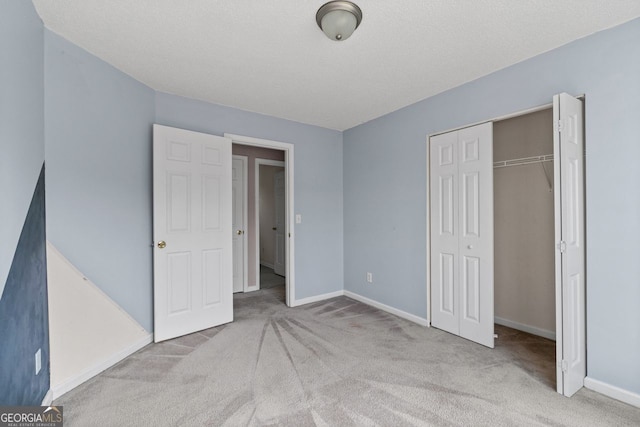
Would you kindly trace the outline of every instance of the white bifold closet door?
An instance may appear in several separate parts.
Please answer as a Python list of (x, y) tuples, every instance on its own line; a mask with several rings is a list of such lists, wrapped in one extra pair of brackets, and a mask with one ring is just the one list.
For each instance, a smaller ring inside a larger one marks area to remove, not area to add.
[(493, 237), (493, 130), (492, 122), (479, 125), (435, 136), (430, 139), (430, 225), (431, 247), (430, 261), (431, 271), (431, 322), (433, 326), (489, 347), (494, 348)]
[(563, 93), (555, 96), (553, 101), (554, 109), (554, 175), (556, 184), (555, 201), (555, 231), (557, 244), (556, 257), (556, 330), (557, 391), (566, 396), (571, 396), (583, 386), (586, 375), (585, 263), (584, 206), (584, 157), (583, 108), (582, 101), (567, 94)]

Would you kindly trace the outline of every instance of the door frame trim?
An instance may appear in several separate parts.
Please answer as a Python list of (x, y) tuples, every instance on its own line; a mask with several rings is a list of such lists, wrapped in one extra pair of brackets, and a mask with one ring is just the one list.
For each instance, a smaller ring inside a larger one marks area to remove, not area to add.
[(286, 270), (286, 305), (293, 308), (296, 304), (295, 293), (295, 256), (294, 209), (294, 144), (228, 133), (224, 133), (224, 136), (231, 139), (233, 143), (243, 145), (259, 147), (280, 150), (284, 151), (285, 157), (285, 181), (286, 227), (285, 234), (289, 237), (286, 241), (285, 250)]
[[(284, 161), (256, 158), (255, 161), (255, 170), (254, 174), (255, 180), (254, 188), (256, 189), (255, 194), (255, 217), (256, 243), (255, 252), (256, 250), (256, 284), (258, 289), (260, 289), (260, 236), (260, 215), (259, 200), (260, 192), (259, 188), (260, 178), (259, 167), (262, 165), (284, 167), (286, 170), (286, 162)], [(285, 252), (285, 260), (287, 259)], [(285, 251), (286, 253), (286, 246)]]

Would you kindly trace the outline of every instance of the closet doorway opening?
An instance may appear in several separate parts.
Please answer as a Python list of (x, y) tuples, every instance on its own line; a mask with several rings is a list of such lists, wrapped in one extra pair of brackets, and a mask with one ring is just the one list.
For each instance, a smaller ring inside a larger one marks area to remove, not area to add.
[[(240, 191), (234, 192), (234, 218), (244, 216), (245, 220), (242, 227), (234, 227), (234, 282), (239, 282), (235, 276), (246, 275), (242, 286), (234, 286), (234, 293), (248, 293), (261, 290), (291, 307), (295, 301), (295, 295), (293, 227), (293, 144), (235, 135), (225, 134), (224, 136), (232, 139), (232, 151), (237, 164), (241, 160), (246, 164), (244, 193)], [(236, 240), (244, 244), (245, 251), (240, 249), (241, 245), (236, 245)], [(243, 210), (243, 215), (237, 214), (239, 210)]]
[(531, 375), (552, 388), (556, 388), (555, 300), (554, 209), (553, 118), (553, 109), (550, 107), (539, 111), (493, 122), (493, 179), (494, 201), (494, 297), (496, 348), (516, 358)]

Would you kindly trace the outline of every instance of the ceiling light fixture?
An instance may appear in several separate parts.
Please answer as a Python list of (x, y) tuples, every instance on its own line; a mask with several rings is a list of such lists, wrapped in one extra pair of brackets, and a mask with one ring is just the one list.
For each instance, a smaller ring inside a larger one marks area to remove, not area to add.
[(328, 38), (337, 41), (343, 41), (350, 37), (351, 35), (359, 25), (362, 19), (362, 11), (357, 5), (349, 1), (331, 1), (321, 6), (316, 15), (316, 20), (318, 25)]

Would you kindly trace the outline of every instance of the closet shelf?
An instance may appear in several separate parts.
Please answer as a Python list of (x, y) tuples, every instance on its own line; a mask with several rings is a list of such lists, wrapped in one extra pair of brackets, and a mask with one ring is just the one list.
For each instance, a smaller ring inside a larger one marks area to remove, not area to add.
[(493, 168), (500, 168), (512, 166), (515, 166), (553, 161), (554, 157), (552, 153), (547, 155), (535, 156), (531, 157), (499, 161), (493, 163)]

